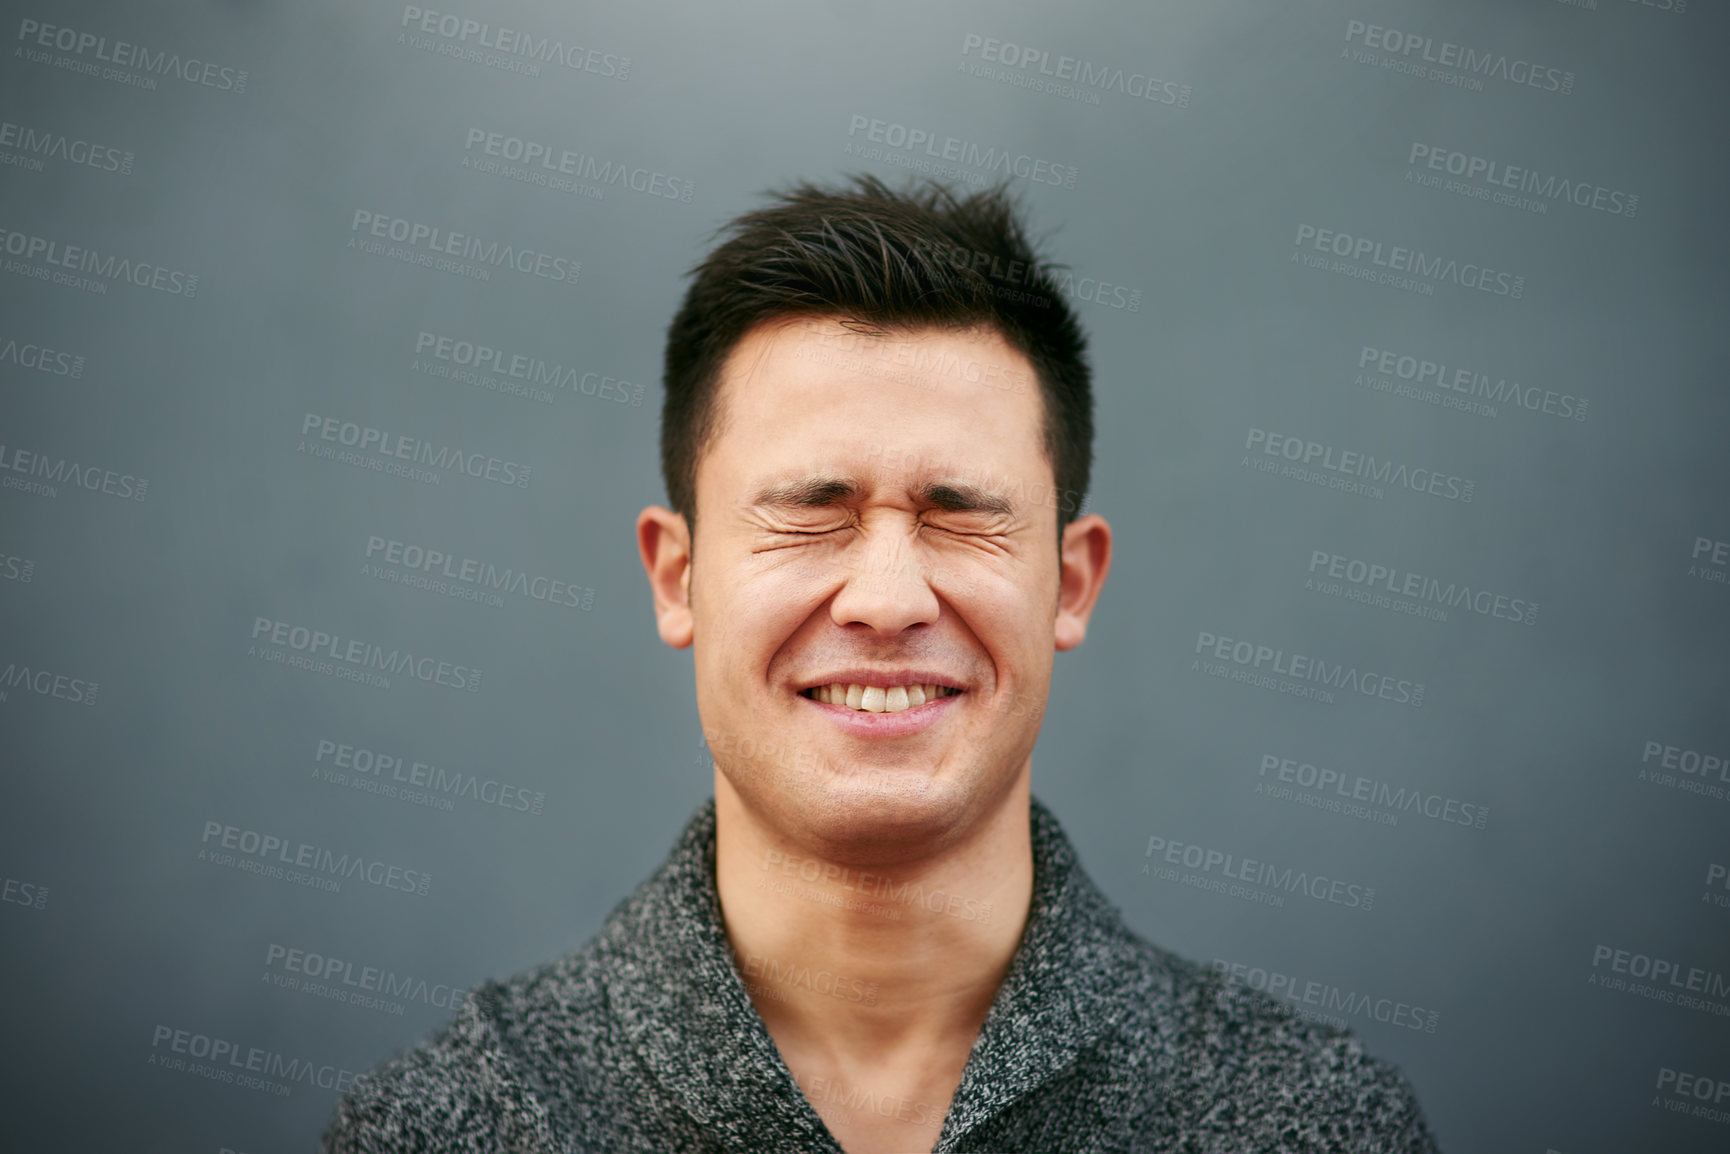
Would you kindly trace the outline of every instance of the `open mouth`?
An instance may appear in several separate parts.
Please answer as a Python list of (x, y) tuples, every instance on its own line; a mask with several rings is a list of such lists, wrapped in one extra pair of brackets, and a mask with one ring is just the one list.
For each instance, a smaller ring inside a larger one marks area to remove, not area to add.
[(803, 696), (822, 703), (842, 706), (856, 711), (879, 713), (896, 713), (942, 698), (959, 694), (964, 690), (934, 684), (914, 684), (892, 687), (866, 686), (855, 683), (835, 683), (813, 687), (799, 692)]

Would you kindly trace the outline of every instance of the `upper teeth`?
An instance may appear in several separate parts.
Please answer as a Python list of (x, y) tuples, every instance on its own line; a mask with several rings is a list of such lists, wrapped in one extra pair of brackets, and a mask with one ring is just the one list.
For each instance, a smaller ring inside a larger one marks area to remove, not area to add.
[(803, 691), (805, 695), (824, 703), (844, 705), (852, 709), (873, 712), (897, 712), (939, 697), (953, 695), (960, 690), (934, 684), (916, 684), (887, 688), (855, 684), (834, 683), (819, 686)]

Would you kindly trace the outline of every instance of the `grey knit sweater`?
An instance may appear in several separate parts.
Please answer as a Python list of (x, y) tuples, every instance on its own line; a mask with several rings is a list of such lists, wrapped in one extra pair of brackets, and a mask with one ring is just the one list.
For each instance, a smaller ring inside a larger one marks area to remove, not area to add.
[[(340, 1103), (323, 1137), (323, 1154), (400, 1152), (638, 1154), (842, 1151), (783, 1062), (746, 989), (725, 937), (714, 877), (715, 817), (712, 798), (691, 819), (664, 864), (612, 913), (596, 937), (567, 957), (512, 979), (479, 986), (447, 1027), (356, 1083)], [(1032, 801), (1033, 894), (1023, 939), (970, 1055), (932, 1150), (1215, 1154), (1281, 1151), (1417, 1154), (1435, 1150), (1412, 1089), (1391, 1066), (1371, 1058), (1348, 1033), (1295, 1019), (1284, 1003), (1224, 986), (1219, 975), (1137, 938), (1086, 875), (1053, 814)], [(936, 1128), (908, 1127), (929, 1142)]]

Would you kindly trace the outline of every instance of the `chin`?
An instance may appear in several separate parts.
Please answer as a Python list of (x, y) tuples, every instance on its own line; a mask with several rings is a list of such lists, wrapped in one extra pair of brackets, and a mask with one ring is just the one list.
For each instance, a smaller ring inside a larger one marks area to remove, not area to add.
[(962, 835), (977, 816), (977, 809), (993, 791), (982, 782), (959, 780), (949, 775), (935, 777), (928, 771), (873, 767), (854, 773), (831, 772), (793, 781), (778, 779), (753, 781), (751, 789), (738, 789), (745, 801), (791, 838), (823, 844), (828, 855), (842, 861), (857, 855), (862, 863), (895, 846), (915, 855)]

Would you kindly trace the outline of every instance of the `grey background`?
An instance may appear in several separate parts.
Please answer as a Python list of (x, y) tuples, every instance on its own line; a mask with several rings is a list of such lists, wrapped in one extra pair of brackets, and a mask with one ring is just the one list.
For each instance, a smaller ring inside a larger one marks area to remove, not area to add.
[[(1136, 309), (1076, 302), (1093, 343), (1099, 430), (1092, 510), (1113, 521), (1118, 551), (1087, 645), (1062, 657), (1035, 762), (1035, 790), (1062, 818), (1092, 874), (1142, 934), (1188, 956), (1241, 962), (1437, 1012), (1434, 1033), (1352, 1015), (1349, 1024), (1412, 1079), (1444, 1149), (1513, 1152), (1725, 1149), (1730, 1127), (1663, 1110), (1654, 1087), (1661, 1067), (1730, 1080), (1730, 1017), (1591, 985), (1600, 944), (1730, 973), (1730, 910), (1706, 897), (1709, 865), (1729, 861), (1726, 802), (1641, 779), (1646, 742), (1729, 755), (1730, 586), (1688, 573), (1696, 539), (1730, 540), (1725, 493), (1725, 15), (1713, 5), (1493, 3), (682, 5), (421, 5), (630, 57), (626, 79), (548, 65), (532, 77), (398, 43), (404, 6), (385, 3), (6, 5), (0, 120), (133, 152), (130, 175), (65, 162), (0, 166), (0, 228), (198, 274), (193, 298), (113, 282), (103, 294), (0, 273), (0, 338), (83, 356), (78, 378), (0, 361), (0, 445), (149, 479), (146, 499), (0, 489), (0, 668), (47, 670), (99, 685), (91, 704), (0, 686), (0, 872), (27, 903), (0, 902), (0, 957), (10, 1025), (0, 1092), (9, 1149), (309, 1150), (337, 1095), (303, 1083), (284, 1098), (150, 1065), (160, 1025), (360, 1072), (435, 1029), (450, 1010), (411, 999), (397, 1015), (271, 985), (273, 943), (464, 988), (574, 948), (657, 862), (710, 785), (686, 655), (658, 643), (631, 531), (638, 509), (664, 499), (655, 457), (663, 329), (711, 230), (789, 179), (906, 170), (847, 153), (851, 116), (876, 117), (1077, 167), (1074, 189), (1018, 182), (1055, 260), (1141, 294)], [(310, 411), (532, 464), (526, 490), (456, 476), (428, 486), (296, 452)], [(581, 260), (574, 286), (500, 270), (485, 284), (346, 248), (357, 208)], [(1193, 671), (1202, 630), (1423, 682), (1422, 708), (1345, 694), (1329, 705)], [(1495, 590), (1542, 606), (1531, 627), (1462, 611), (1427, 621), (1304, 589), (1316, 549)], [(1244, 468), (1247, 430), (1270, 429), (1473, 479), (1470, 504), (1398, 489), (1377, 500)], [(1582, 422), (1511, 408), (1478, 417), (1354, 384), (1364, 345), (1427, 357), (1590, 400)], [(484, 671), (473, 694), (402, 677), (377, 689), (248, 656), (259, 616), (423, 653)], [(1519, 300), (1440, 283), (1428, 297), (1292, 263), (1305, 222), (1524, 275)], [(690, 204), (609, 187), (597, 201), (462, 168), (468, 129), (502, 132), (691, 181)], [(547, 405), (415, 372), (414, 341), (424, 329), (643, 385), (639, 406), (563, 390)], [(1639, 194), (1633, 218), (1556, 201), (1539, 214), (1405, 182), (1414, 141)], [(333, 894), (198, 860), (210, 820), (431, 873), (425, 897), (348, 880)], [(1370, 912), (1291, 895), (1277, 908), (1142, 874), (1151, 835), (1373, 886)], [(592, 588), (587, 611), (507, 594), (500, 608), (363, 576), (372, 534)], [(1256, 793), (1265, 754), (1489, 807), (1482, 830), (1405, 814), (1391, 827)], [(1354, 19), (1572, 71), (1569, 95), (1489, 79), (1475, 92), (1342, 57)], [(319, 740), (369, 748), (545, 793), (538, 815), (458, 797), (443, 811), (317, 778)], [(164, 76), (151, 91), (29, 59), (19, 49), (21, 20), (38, 20), (248, 71), (240, 94)], [(1105, 92), (1096, 106), (964, 73), (970, 33), (1189, 85), (1187, 108)]]

